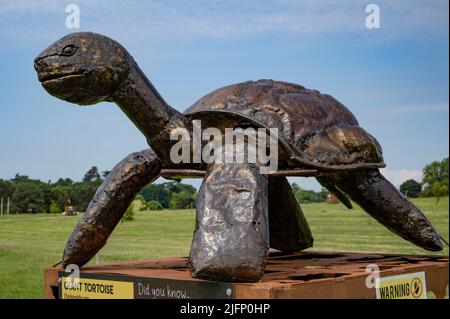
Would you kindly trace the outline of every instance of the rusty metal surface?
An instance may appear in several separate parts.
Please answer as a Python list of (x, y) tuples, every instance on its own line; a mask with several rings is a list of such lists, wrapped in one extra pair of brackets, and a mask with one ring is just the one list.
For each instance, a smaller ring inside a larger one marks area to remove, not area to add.
[[(196, 178), (203, 178), (206, 174), (206, 170), (192, 169), (162, 169), (160, 176), (169, 179)], [(271, 177), (297, 176), (300, 177), (310, 177), (318, 175), (318, 170), (314, 169), (286, 169), (282, 170), (280, 169), (270, 174)]]
[[(427, 291), (431, 291), (438, 298), (444, 298), (449, 282), (449, 261), (448, 256), (426, 256), (401, 254), (326, 252), (303, 252), (292, 254), (285, 254), (277, 252), (271, 252), (268, 257), (264, 275), (258, 283), (235, 283), (236, 298), (351, 298), (355, 299), (364, 298), (375, 298), (375, 289), (367, 289), (365, 285), (367, 274), (365, 270), (367, 265), (376, 263), (379, 267), (381, 277), (425, 271)], [(82, 268), (82, 273), (117, 274), (141, 277), (195, 281), (202, 280), (192, 278), (187, 266), (188, 257), (171, 257), (159, 259), (114, 263), (98, 265), (88, 265)], [(45, 270), (45, 282), (44, 289), (46, 298), (53, 298), (52, 287), (57, 287), (58, 268), (50, 268)]]
[(189, 260), (189, 267), (193, 277), (219, 281), (231, 281), (235, 282), (246, 281), (258, 281), (264, 273), (265, 260), (269, 249), (268, 190), (268, 179), (266, 175), (260, 175), (258, 166), (246, 164), (220, 164), (216, 163), (209, 166), (205, 177), (199, 191), (196, 210), (196, 225)]
[[(279, 176), (298, 170), (299, 174), (312, 174), (345, 204), (352, 207), (344, 192), (372, 216), (395, 233), (423, 248), (431, 250), (442, 250), (441, 240), (425, 215), (379, 174), (377, 168), (384, 166), (381, 147), (374, 137), (361, 128), (351, 112), (331, 96), (294, 84), (269, 80), (252, 81), (231, 85), (215, 91), (201, 99), (183, 114), (168, 105), (140, 69), (129, 53), (116, 41), (95, 33), (82, 32), (71, 34), (54, 43), (41, 53), (34, 61), (39, 80), (48, 93), (60, 99), (82, 105), (94, 104), (102, 101), (115, 102), (143, 134), (154, 151), (145, 163), (136, 164), (134, 170), (128, 171), (123, 161), (117, 165), (112, 174), (98, 190), (88, 209), (69, 240), (65, 251), (64, 264), (72, 262), (83, 266), (104, 244), (128, 205), (140, 188), (157, 177), (161, 168), (169, 170), (188, 170), (194, 174), (206, 169), (206, 163), (174, 165), (169, 158), (170, 148), (176, 142), (169, 139), (170, 131), (175, 128), (185, 128), (192, 132), (192, 119), (200, 119), (208, 126), (224, 129), (245, 126), (279, 128)], [(224, 179), (222, 184), (223, 192), (210, 193), (208, 197), (217, 197), (217, 201), (211, 205), (226, 213), (231, 220), (237, 212), (247, 212), (246, 220), (254, 220), (257, 211), (267, 213), (268, 208), (267, 195), (261, 196), (262, 202), (256, 205), (252, 195), (247, 200), (238, 197), (233, 206), (234, 214), (229, 207), (219, 207), (219, 203), (229, 195), (233, 197), (232, 181)], [(240, 247), (222, 245), (224, 255), (230, 255), (231, 265), (242, 268), (247, 262)], [(213, 225), (211, 221), (202, 219), (206, 212), (197, 208), (199, 226)], [(251, 233), (245, 243), (249, 247), (262, 247)], [(255, 172), (247, 183), (260, 182), (265, 178)], [(215, 245), (214, 241), (202, 240), (203, 250), (207, 251)], [(223, 273), (219, 269), (211, 278), (227, 278), (231, 272)], [(290, 220), (298, 216), (299, 210), (294, 206), (291, 215), (284, 217)], [(237, 166), (228, 168), (237, 176), (239, 170)], [(257, 187), (248, 189), (249, 194), (255, 195)], [(271, 235), (282, 239), (284, 235), (276, 232)], [(262, 231), (264, 238), (259, 241), (268, 242), (266, 232)], [(240, 256), (244, 261), (240, 265), (236, 262)], [(205, 188), (209, 182), (207, 177), (204, 182)], [(260, 273), (261, 264), (255, 273)]]

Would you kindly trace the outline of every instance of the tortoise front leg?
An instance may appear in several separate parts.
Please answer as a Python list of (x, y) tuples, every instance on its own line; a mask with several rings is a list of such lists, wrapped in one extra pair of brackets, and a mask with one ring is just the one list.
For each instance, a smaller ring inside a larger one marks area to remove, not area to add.
[(219, 281), (258, 281), (264, 274), (265, 263), (269, 248), (268, 201), (268, 180), (267, 175), (260, 175), (258, 167), (248, 164), (229, 164), (218, 163), (209, 165), (199, 192), (196, 209), (196, 226), (188, 264), (193, 277)]
[(81, 267), (85, 264), (105, 245), (108, 238), (118, 223), (140, 189), (157, 178), (161, 169), (161, 160), (149, 149), (143, 151), (130, 154), (115, 166), (112, 171), (98, 189), (81, 219), (76, 226), (69, 239), (64, 250), (63, 262), (63, 268), (69, 264), (75, 264)]

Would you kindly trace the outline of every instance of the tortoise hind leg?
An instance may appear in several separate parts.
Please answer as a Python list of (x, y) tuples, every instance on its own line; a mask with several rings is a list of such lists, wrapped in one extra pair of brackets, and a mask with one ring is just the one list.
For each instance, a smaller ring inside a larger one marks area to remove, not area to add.
[(261, 175), (256, 165), (234, 163), (230, 164), (215, 163), (209, 165), (199, 192), (196, 208), (196, 225), (188, 265), (193, 277), (219, 281), (229, 281), (233, 282), (248, 281), (258, 281), (264, 273), (265, 263), (269, 248), (268, 205), (268, 180), (267, 175)]
[(85, 264), (105, 245), (108, 238), (140, 189), (147, 184), (155, 180), (159, 175), (161, 167), (161, 160), (149, 149), (143, 151), (130, 154), (115, 166), (112, 171), (98, 189), (81, 219), (76, 226), (71, 235), (66, 245), (63, 258), (63, 268), (69, 264), (74, 264), (81, 266)]
[(312, 247), (314, 240), (311, 231), (301, 208), (286, 177), (270, 177), (269, 184), (269, 218), (270, 240), (270, 247), (285, 252), (291, 252), (303, 250)]

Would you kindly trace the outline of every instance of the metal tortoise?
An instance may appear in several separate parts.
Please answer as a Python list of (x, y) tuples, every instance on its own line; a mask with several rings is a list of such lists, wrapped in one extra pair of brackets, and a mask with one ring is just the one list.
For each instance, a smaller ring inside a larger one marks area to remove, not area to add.
[[(168, 105), (147, 78), (127, 51), (117, 42), (100, 34), (82, 32), (68, 35), (48, 47), (35, 60), (34, 64), (40, 81), (47, 92), (60, 99), (81, 105), (89, 105), (104, 101), (116, 103), (145, 136), (151, 148), (130, 155), (117, 164), (98, 190), (70, 237), (64, 251), (63, 266), (70, 264), (84, 265), (102, 248), (138, 191), (144, 186), (160, 176), (175, 178), (186, 176), (199, 176), (204, 178), (198, 197), (196, 224), (188, 265), (194, 277), (226, 281), (258, 281), (264, 273), (265, 259), (270, 247), (283, 251), (298, 251), (312, 246), (313, 240), (309, 227), (287, 181), (286, 175), (313, 176), (350, 209), (351, 203), (348, 197), (359, 205), (376, 220), (401, 237), (427, 250), (437, 251), (443, 248), (440, 236), (424, 214), (381, 175), (378, 169), (384, 167), (381, 148), (376, 139), (366, 132), (347, 108), (331, 96), (293, 84), (269, 80), (252, 81), (226, 86), (203, 97), (182, 114)], [(255, 165), (218, 163), (173, 163), (170, 159), (170, 150), (176, 141), (170, 140), (170, 131), (180, 127), (192, 130), (192, 120), (202, 120), (203, 124), (223, 130), (232, 127), (277, 128), (279, 133), (279, 170), (271, 175), (260, 174)]]

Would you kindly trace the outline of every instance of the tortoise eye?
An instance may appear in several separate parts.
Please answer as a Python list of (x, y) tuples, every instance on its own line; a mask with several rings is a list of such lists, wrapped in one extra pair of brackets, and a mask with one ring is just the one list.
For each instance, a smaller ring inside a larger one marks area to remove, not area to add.
[(72, 45), (69, 45), (65, 46), (62, 50), (61, 55), (68, 56), (69, 56), (73, 55), (76, 51), (76, 46)]

